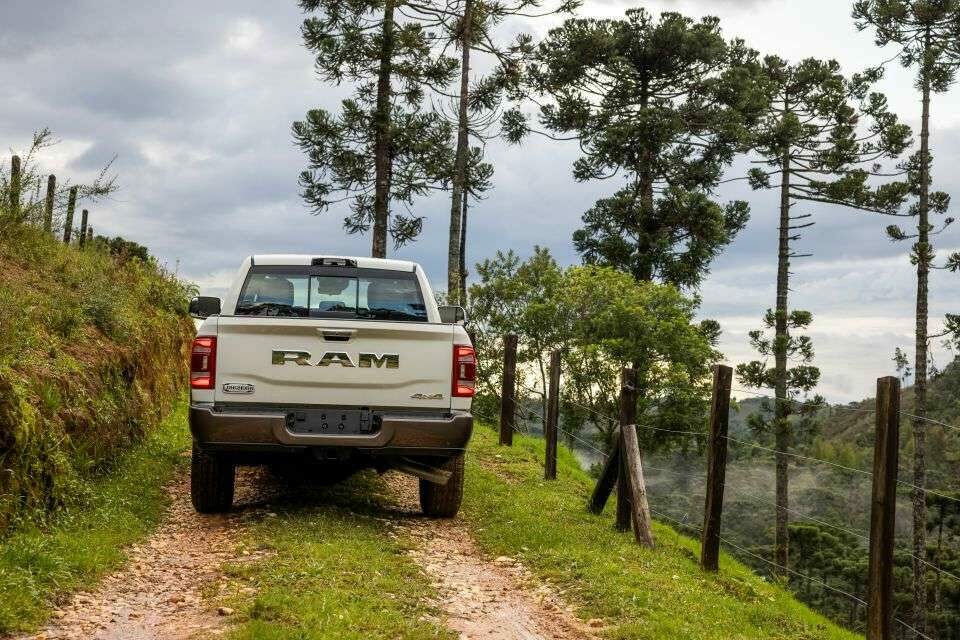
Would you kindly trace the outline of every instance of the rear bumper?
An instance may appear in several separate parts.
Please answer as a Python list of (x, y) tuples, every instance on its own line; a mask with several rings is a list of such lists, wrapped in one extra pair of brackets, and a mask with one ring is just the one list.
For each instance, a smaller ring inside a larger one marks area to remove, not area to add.
[(394, 414), (387, 412), (380, 416), (380, 428), (375, 433), (342, 435), (338, 434), (308, 434), (291, 432), (287, 426), (284, 412), (249, 412), (233, 409), (216, 409), (211, 405), (194, 404), (190, 406), (189, 423), (194, 440), (204, 449), (256, 453), (294, 452), (314, 448), (351, 449), (371, 454), (452, 456), (463, 452), (472, 433), (473, 419), (471, 413), (459, 412), (443, 415)]

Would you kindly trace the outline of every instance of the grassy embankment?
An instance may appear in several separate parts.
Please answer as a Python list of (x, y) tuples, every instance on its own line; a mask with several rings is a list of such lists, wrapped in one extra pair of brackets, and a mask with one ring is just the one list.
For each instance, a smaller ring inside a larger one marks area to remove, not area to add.
[(498, 447), (494, 430), (481, 428), (475, 433), (468, 469), (467, 495), (465, 501), (466, 519), (481, 547), (492, 556), (507, 555), (518, 558), (539, 577), (554, 584), (578, 605), (579, 616), (605, 621), (604, 638), (656, 640), (668, 638), (731, 640), (738, 639), (851, 639), (860, 637), (841, 629), (795, 600), (784, 588), (766, 582), (729, 556), (723, 554), (720, 573), (714, 576), (703, 573), (698, 566), (699, 543), (658, 522), (654, 527), (658, 547), (651, 551), (634, 544), (632, 535), (614, 532), (610, 507), (604, 516), (591, 516), (584, 508), (593, 483), (568, 450), (561, 448), (557, 482), (543, 481), (543, 440), (516, 435), (513, 448)]
[(0, 461), (0, 535), (22, 524), (38, 522), (63, 507), (84, 498), (86, 481), (108, 470), (118, 455), (159, 423), (183, 392), (186, 380), (186, 353), (193, 328), (186, 313), (189, 289), (154, 263), (111, 255), (101, 243), (83, 250), (65, 246), (34, 227), (4, 225), (0, 223)]
[(164, 486), (178, 469), (185, 467), (189, 460), (180, 454), (189, 446), (189, 435), (185, 428), (185, 403), (181, 403), (177, 409), (142, 441), (120, 456), (110, 473), (89, 483), (86, 502), (65, 507), (44, 526), (24, 527), (14, 532), (0, 543), (0, 633), (34, 629), (45, 621), (56, 598), (73, 590), (91, 587), (98, 578), (121, 565), (125, 558), (123, 547), (142, 539), (154, 528), (169, 501)]
[(120, 547), (143, 535), (161, 512), (163, 501), (162, 483), (173, 469), (175, 453), (184, 447), (182, 414), (158, 427), (181, 398), (186, 380), (185, 351), (193, 330), (186, 313), (189, 289), (152, 262), (112, 254), (101, 241), (83, 250), (63, 245), (37, 229), (0, 220), (0, 509), (0, 632), (36, 626), (59, 594), (88, 584), (121, 560)]

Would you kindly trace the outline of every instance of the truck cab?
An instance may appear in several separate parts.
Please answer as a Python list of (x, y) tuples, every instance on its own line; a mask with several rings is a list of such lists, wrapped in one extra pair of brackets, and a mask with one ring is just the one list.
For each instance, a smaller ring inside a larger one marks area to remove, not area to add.
[(198, 512), (226, 511), (232, 504), (235, 466), (242, 464), (268, 464), (295, 473), (339, 478), (362, 468), (397, 469), (420, 477), (421, 506), (428, 515), (451, 518), (459, 510), (463, 485), (463, 455), (472, 430), (471, 404), (476, 376), (475, 353), (463, 325), (462, 309), (438, 307), (422, 268), (413, 262), (344, 256), (263, 255), (246, 257), (227, 296), (222, 300), (197, 298), (190, 311), (202, 321), (192, 347), (190, 425), (193, 437), (192, 498)]

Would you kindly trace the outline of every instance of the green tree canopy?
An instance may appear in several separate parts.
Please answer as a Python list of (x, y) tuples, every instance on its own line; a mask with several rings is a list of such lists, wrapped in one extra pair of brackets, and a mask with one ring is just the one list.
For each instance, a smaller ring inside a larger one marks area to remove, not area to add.
[[(574, 234), (574, 245), (588, 263), (612, 266), (642, 280), (660, 280), (683, 286), (697, 286), (710, 262), (747, 222), (749, 208), (745, 202), (717, 203), (711, 193), (737, 152), (741, 151), (752, 122), (767, 106), (757, 55), (739, 40), (725, 41), (716, 18), (710, 17), (695, 21), (670, 11), (656, 18), (643, 9), (630, 9), (624, 19), (571, 19), (552, 31), (539, 47), (530, 75), (532, 92), (552, 98), (540, 108), (539, 122), (555, 136), (577, 139), (584, 154), (574, 165), (574, 177), (580, 181), (620, 177), (626, 184), (611, 197), (603, 199), (584, 215), (585, 226)], [(509, 120), (513, 139), (520, 139), (527, 123), (515, 112)]]
[(646, 448), (690, 443), (688, 437), (668, 430), (688, 432), (693, 425), (702, 425), (709, 393), (709, 366), (718, 358), (711, 341), (711, 331), (694, 322), (696, 304), (671, 285), (637, 281), (631, 275), (606, 267), (590, 265), (561, 269), (545, 249), (537, 248), (531, 258), (522, 262), (514, 253), (501, 253), (477, 266), (480, 281), (470, 288), (471, 329), (481, 350), (479, 361), (487, 361), (482, 388), (487, 395), (497, 393), (502, 353), (500, 339), (508, 332), (519, 336), (520, 380), (526, 388), (544, 388), (550, 351), (563, 349), (562, 418), (566, 430), (575, 433), (588, 424), (594, 425), (607, 445), (618, 415), (619, 376), (622, 369), (638, 365), (638, 422), (668, 431), (640, 430)]
[(452, 173), (452, 127), (443, 117), (423, 105), (428, 89), (448, 84), (455, 75), (457, 60), (435, 50), (436, 39), (429, 29), (440, 25), (433, 14), (424, 10), (433, 3), (412, 3), (401, 0), (360, 0), (345, 2), (330, 0), (300, 0), (301, 9), (311, 14), (302, 25), (303, 42), (314, 55), (316, 72), (323, 81), (339, 85), (345, 81), (356, 86), (352, 97), (343, 101), (338, 114), (321, 109), (310, 110), (304, 120), (293, 123), (294, 142), (307, 154), (308, 168), (299, 176), (303, 199), (317, 215), (335, 204), (349, 201), (351, 214), (343, 222), (348, 233), (365, 233), (373, 229), (373, 256), (385, 257), (388, 232), (397, 247), (416, 239), (422, 229), (423, 217), (412, 213), (400, 214), (392, 212), (392, 204), (411, 205), (415, 198), (442, 186)]

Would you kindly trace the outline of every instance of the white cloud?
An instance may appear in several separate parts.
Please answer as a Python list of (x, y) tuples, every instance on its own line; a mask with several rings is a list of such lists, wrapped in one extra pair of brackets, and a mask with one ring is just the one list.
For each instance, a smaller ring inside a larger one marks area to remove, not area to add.
[(263, 28), (256, 20), (249, 18), (241, 18), (234, 21), (227, 30), (225, 41), (228, 48), (243, 51), (249, 51), (256, 48), (261, 42), (263, 37)]

